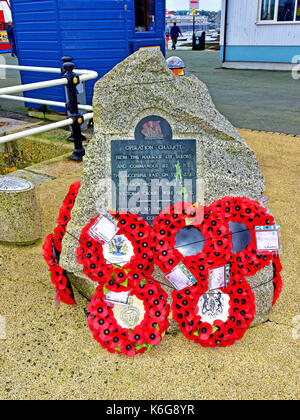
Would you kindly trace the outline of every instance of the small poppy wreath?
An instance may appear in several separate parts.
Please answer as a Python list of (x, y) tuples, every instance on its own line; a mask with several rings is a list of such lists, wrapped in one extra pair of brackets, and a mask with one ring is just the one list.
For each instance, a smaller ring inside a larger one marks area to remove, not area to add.
[(59, 266), (59, 261), (62, 248), (62, 241), (66, 232), (67, 226), (71, 216), (71, 212), (73, 208), (80, 185), (80, 180), (71, 185), (68, 193), (59, 212), (59, 217), (57, 221), (58, 225), (54, 231), (54, 234), (51, 234), (46, 237), (43, 247), (43, 255), (45, 260), (48, 265), (52, 283), (57, 288), (57, 299), (68, 305), (74, 305), (76, 304), (71, 283), (67, 275), (66, 271)]
[(55, 247), (61, 254), (62, 248), (62, 241), (66, 232), (67, 226), (71, 218), (71, 213), (73, 209), (75, 202), (80, 186), (80, 181), (77, 181), (70, 186), (68, 194), (64, 200), (59, 212), (59, 216), (57, 220), (58, 225), (54, 231), (54, 237)]
[(138, 325), (131, 328), (125, 328), (120, 325), (114, 313), (114, 304), (105, 301), (106, 295), (109, 291), (105, 286), (99, 286), (96, 293), (92, 299), (89, 306), (88, 324), (95, 340), (100, 343), (102, 347), (112, 353), (122, 353), (130, 357), (150, 351), (155, 345), (159, 344), (169, 325), (168, 319), (170, 308), (167, 302), (168, 296), (161, 287), (152, 277), (142, 279), (138, 287), (130, 292), (130, 296), (133, 296), (142, 301), (145, 313), (143, 319)]
[[(204, 347), (224, 347), (232, 345), (243, 337), (246, 330), (250, 327), (255, 315), (255, 297), (244, 277), (232, 271), (231, 275), (232, 279), (227, 288), (216, 290), (206, 291), (205, 293), (196, 286), (191, 287), (179, 292), (174, 290), (172, 296), (173, 297), (172, 310), (174, 319), (179, 325), (182, 332), (186, 338), (200, 344)], [(221, 310), (226, 306), (228, 310), (228, 314), (222, 314)], [(202, 307), (202, 315), (199, 314)]]
[[(153, 234), (152, 227), (140, 217), (135, 214), (116, 212), (108, 212), (117, 222), (118, 231), (113, 241), (109, 245), (102, 241), (98, 241), (89, 234), (91, 228), (100, 217), (93, 218), (88, 225), (83, 228), (79, 241), (79, 246), (77, 250), (78, 262), (83, 265), (83, 271), (90, 279), (101, 284), (107, 283), (108, 289), (114, 291), (128, 291), (137, 286), (142, 278), (153, 273), (153, 264), (151, 263)], [(127, 261), (125, 257), (124, 264), (109, 262), (105, 256), (109, 251), (112, 255), (116, 250), (123, 252), (126, 256), (128, 249), (127, 247), (131, 247), (131, 259)], [(121, 250), (124, 246), (124, 252)]]
[(280, 295), (283, 287), (283, 284), (281, 275), (282, 267), (279, 256), (278, 254), (273, 254), (272, 259), (273, 268), (274, 274), (273, 282), (274, 288), (274, 294), (273, 301), (272, 305), (274, 306)]
[[(207, 274), (208, 268), (214, 268), (214, 264), (221, 261), (226, 261), (230, 258), (231, 244), (227, 228), (223, 225), (222, 221), (211, 212), (208, 212), (209, 208), (201, 206), (197, 203), (196, 204), (179, 202), (161, 212), (159, 216), (154, 219), (154, 263), (165, 273), (171, 272), (181, 261), (187, 268), (191, 267), (195, 269), (197, 281), (203, 279)], [(182, 246), (176, 247), (176, 235), (183, 229), (192, 227), (196, 228), (201, 232), (205, 239), (203, 250), (196, 255), (188, 256), (184, 256), (179, 250)]]
[(46, 237), (45, 242), (43, 246), (45, 260), (49, 266), (49, 270), (51, 277), (52, 284), (56, 287), (57, 291), (57, 299), (68, 305), (72, 305), (76, 304), (73, 291), (72, 286), (68, 278), (67, 274), (59, 265), (59, 257), (60, 253), (55, 249), (54, 242), (54, 236), (51, 234)]
[(263, 207), (256, 201), (251, 200), (247, 198), (237, 197), (226, 197), (221, 200), (215, 202), (208, 208), (222, 220), (229, 232), (230, 240), (232, 240), (232, 233), (229, 228), (228, 222), (245, 224), (251, 235), (251, 240), (245, 249), (235, 253), (231, 252), (230, 260), (232, 265), (234, 265), (237, 272), (246, 277), (254, 275), (263, 268), (269, 265), (272, 258), (272, 253), (263, 255), (260, 255), (257, 250), (255, 230), (255, 226), (275, 225), (274, 217), (268, 213), (264, 207)]

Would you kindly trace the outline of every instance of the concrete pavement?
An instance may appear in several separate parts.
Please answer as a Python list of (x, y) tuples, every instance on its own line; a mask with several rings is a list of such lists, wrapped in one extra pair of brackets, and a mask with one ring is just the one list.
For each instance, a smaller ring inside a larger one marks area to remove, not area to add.
[(283, 72), (236, 70), (221, 69), (220, 53), (216, 51), (182, 51), (178, 50), (174, 52), (168, 50), (168, 56), (177, 55), (184, 60), (188, 73), (194, 74), (207, 84), (218, 110), (226, 116), (235, 127), (264, 131), (300, 135), (300, 101), (299, 96), (300, 80), (294, 80), (290, 72)]

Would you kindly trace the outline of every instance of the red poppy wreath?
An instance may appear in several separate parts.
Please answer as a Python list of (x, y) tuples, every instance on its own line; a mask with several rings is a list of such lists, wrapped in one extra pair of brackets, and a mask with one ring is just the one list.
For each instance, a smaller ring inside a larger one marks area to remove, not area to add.
[[(78, 262), (83, 265), (83, 271), (90, 279), (100, 284), (107, 283), (107, 288), (112, 291), (128, 291), (137, 286), (142, 278), (153, 274), (152, 253), (153, 230), (143, 219), (135, 214), (116, 212), (107, 212), (91, 220), (89, 224), (83, 228), (79, 241), (79, 246), (77, 250)], [(103, 218), (104, 218), (106, 223), (111, 222), (115, 227), (115, 234), (112, 239), (108, 241), (101, 239), (101, 232), (98, 237), (98, 229)]]
[(239, 274), (232, 272), (230, 284), (225, 288), (207, 291), (208, 289), (204, 292), (196, 286), (191, 287), (181, 291), (173, 291), (172, 295), (173, 299), (172, 308), (174, 320), (180, 325), (180, 329), (187, 339), (200, 344), (204, 347), (224, 347), (232, 345), (236, 341), (242, 338), (246, 330), (250, 327), (255, 315), (255, 297), (244, 277)]
[(59, 266), (59, 261), (62, 248), (62, 241), (66, 232), (67, 226), (70, 220), (72, 211), (80, 185), (80, 180), (71, 185), (68, 193), (59, 212), (59, 217), (57, 221), (58, 225), (54, 231), (54, 234), (51, 234), (46, 237), (43, 247), (43, 252), (44, 258), (49, 267), (52, 282), (57, 290), (57, 299), (68, 305), (72, 305), (76, 304), (71, 283), (67, 275), (66, 271)]
[(230, 258), (231, 243), (229, 237), (229, 232), (220, 219), (213, 214), (207, 207), (203, 207), (197, 204), (177, 202), (178, 203), (161, 212), (159, 216), (154, 219), (154, 263), (165, 273), (171, 272), (179, 263), (183, 263), (189, 270), (191, 270), (198, 281), (202, 281), (207, 274), (209, 268), (214, 268), (216, 264), (222, 261), (226, 262)]
[(125, 305), (118, 302), (124, 299), (124, 292), (120, 293), (110, 292), (106, 285), (97, 287), (97, 292), (90, 302), (88, 320), (89, 327), (96, 341), (100, 343), (102, 347), (112, 353), (122, 353), (130, 357), (146, 352), (150, 350), (161, 341), (163, 335), (169, 326), (168, 317), (170, 308), (167, 302), (168, 295), (163, 290), (159, 284), (151, 278), (142, 279), (137, 288), (128, 292), (127, 301)]
[(255, 274), (263, 268), (269, 265), (272, 258), (272, 253), (262, 255), (258, 253), (256, 243), (255, 226), (275, 225), (274, 217), (267, 212), (265, 208), (256, 201), (251, 200), (247, 198), (235, 197), (226, 197), (221, 200), (214, 202), (209, 208), (216, 216), (220, 218), (230, 233), (230, 239), (233, 245), (230, 260), (237, 272), (244, 276), (251, 276)]
[(278, 254), (273, 254), (272, 259), (274, 275), (273, 281), (274, 289), (274, 294), (273, 301), (272, 305), (274, 306), (280, 295), (283, 287), (283, 284), (281, 275), (282, 267), (279, 256)]

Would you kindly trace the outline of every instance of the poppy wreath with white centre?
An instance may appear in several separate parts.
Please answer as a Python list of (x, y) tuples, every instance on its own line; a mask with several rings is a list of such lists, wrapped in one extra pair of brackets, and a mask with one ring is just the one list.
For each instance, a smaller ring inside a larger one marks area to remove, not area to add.
[[(232, 345), (243, 337), (246, 330), (250, 327), (255, 315), (255, 298), (250, 286), (246, 281), (244, 277), (239, 274), (232, 272), (232, 278), (228, 287), (204, 292), (196, 285), (181, 291), (173, 291), (172, 298), (173, 298), (172, 309), (174, 319), (179, 325), (182, 332), (186, 338), (200, 344), (204, 347), (224, 347)], [(224, 307), (228, 309), (223, 313), (221, 312)]]
[(54, 234), (51, 234), (46, 237), (43, 247), (43, 255), (45, 260), (48, 265), (52, 283), (56, 287), (58, 299), (64, 303), (70, 305), (76, 304), (74, 297), (73, 289), (71, 283), (65, 270), (62, 269), (59, 265), (59, 261), (62, 248), (62, 241), (65, 235), (68, 224), (71, 218), (71, 213), (74, 206), (77, 194), (80, 187), (80, 180), (70, 186), (68, 193), (59, 212), (59, 217), (57, 221), (58, 224), (54, 231)]
[[(194, 275), (198, 281), (203, 280), (207, 274), (208, 269), (212, 268), (221, 261), (228, 261), (231, 249), (231, 242), (229, 238), (229, 232), (221, 220), (212, 213), (208, 212), (209, 208), (201, 206), (197, 204), (179, 202), (161, 212), (159, 216), (154, 219), (154, 263), (165, 273), (170, 273), (181, 261), (187, 268), (192, 267), (195, 271)], [(202, 235), (203, 240), (194, 242), (189, 241), (181, 246), (176, 246), (176, 237), (184, 228), (188, 234), (188, 230), (193, 229), (195, 233)], [(183, 255), (187, 246), (195, 245), (200, 243), (204, 243), (203, 249), (194, 255)]]
[(272, 259), (272, 251), (268, 254), (260, 255), (257, 250), (255, 228), (257, 226), (275, 225), (274, 217), (267, 212), (268, 211), (256, 201), (251, 200), (247, 198), (237, 197), (226, 197), (221, 200), (215, 202), (209, 207), (209, 211), (218, 216), (222, 220), (229, 232), (230, 240), (232, 240), (234, 235), (247, 231), (243, 230), (233, 233), (230, 230), (229, 222), (245, 225), (248, 231), (249, 238), (249, 242), (245, 249), (235, 252), (231, 252), (230, 261), (237, 272), (246, 277), (254, 275), (263, 268), (269, 265)]
[(129, 328), (120, 325), (120, 319), (117, 319), (114, 312), (115, 305), (106, 301), (106, 296), (109, 291), (106, 286), (99, 286), (95, 295), (91, 300), (89, 307), (88, 324), (95, 340), (100, 343), (102, 347), (112, 353), (122, 353), (130, 357), (150, 351), (155, 345), (159, 344), (169, 325), (168, 319), (170, 308), (167, 302), (168, 296), (161, 287), (159, 283), (155, 282), (152, 277), (142, 279), (138, 287), (130, 292), (130, 297), (134, 297), (143, 303), (144, 313), (144, 317), (140, 316), (139, 323)]
[(129, 246), (132, 248), (131, 252), (132, 256), (128, 260), (124, 259), (124, 263), (115, 263), (106, 259), (104, 247), (108, 248), (110, 246), (114, 247), (113, 242), (109, 245), (92, 237), (89, 232), (92, 227), (100, 216), (92, 219), (89, 224), (82, 229), (81, 235), (79, 241), (79, 246), (77, 249), (78, 263), (83, 265), (83, 271), (90, 279), (100, 284), (109, 282), (107, 286), (110, 291), (126, 291), (130, 290), (138, 285), (142, 277), (148, 276), (153, 273), (152, 254), (153, 231), (150, 225), (141, 218), (135, 214), (124, 213), (120, 212), (107, 212), (116, 220), (119, 230), (114, 239), (121, 242), (125, 240), (124, 249)]

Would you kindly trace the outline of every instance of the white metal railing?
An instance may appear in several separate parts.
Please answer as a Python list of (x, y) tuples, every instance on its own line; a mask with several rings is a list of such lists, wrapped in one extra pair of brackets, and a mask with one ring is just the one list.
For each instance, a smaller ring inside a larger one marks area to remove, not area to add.
[[(58, 107), (65, 108), (66, 104), (62, 102), (58, 102), (54, 101), (46, 100), (39, 99), (26, 97), (7, 95), (0, 95), (0, 99), (5, 99), (17, 101), (22, 102), (41, 104)], [(80, 105), (79, 103), (78, 108), (85, 111), (93, 111), (93, 107), (89, 105)]]
[[(64, 78), (59, 79), (51, 80), (41, 82), (37, 82), (29, 84), (22, 85), (5, 88), (0, 88), (0, 95), (25, 92), (25, 91), (34, 90), (68, 84), (68, 80)], [(23, 71), (41, 72), (61, 74), (61, 69), (53, 68), (34, 67), (26, 66), (2, 65), (0, 65), (0, 69), (13, 69)], [(82, 82), (94, 79), (98, 77), (98, 73), (94, 71), (86, 70), (80, 70), (74, 69), (74, 73), (80, 75), (80, 81)]]
[[(31, 129), (30, 129), (20, 132), (15, 133), (1, 137), (0, 138), (0, 144), (2, 144), (25, 137), (49, 131), (55, 129), (65, 127), (73, 124), (74, 122), (73, 118), (68, 118), (68, 119), (61, 121), (45, 125)], [(84, 120), (91, 120), (93, 117), (93, 113), (89, 113), (84, 115)]]
[[(0, 89), (0, 99), (7, 99), (17, 101), (40, 104), (65, 108), (66, 107), (66, 103), (19, 96), (10, 95), (16, 93), (21, 93), (27, 91), (40, 89), (63, 85), (68, 85), (68, 79), (63, 77), (62, 78), (40, 82), (38, 82), (9, 87)], [(0, 137), (0, 144), (2, 144), (24, 137), (71, 125), (74, 123), (74, 119), (68, 118), (66, 120), (23, 131)], [(0, 69), (39, 72), (61, 74), (61, 69), (55, 68), (9, 65), (0, 65)], [(80, 76), (80, 82), (83, 82), (94, 79), (98, 77), (98, 73), (94, 71), (74, 69), (73, 72)], [(93, 113), (88, 111), (93, 111), (93, 107), (88, 105), (78, 105), (79, 109), (90, 112), (81, 117), (85, 120), (91, 120), (93, 117)]]

